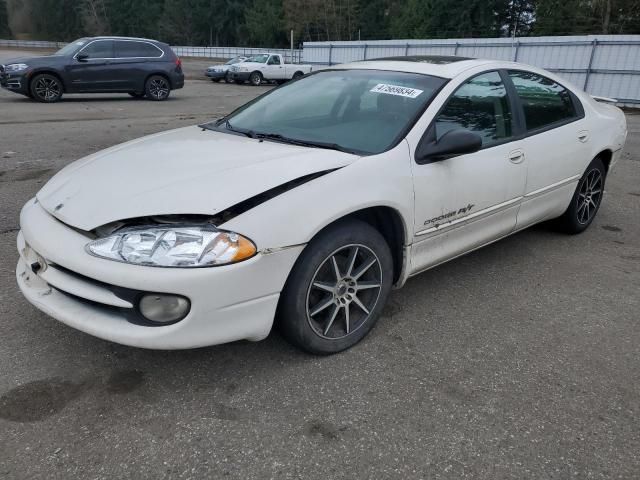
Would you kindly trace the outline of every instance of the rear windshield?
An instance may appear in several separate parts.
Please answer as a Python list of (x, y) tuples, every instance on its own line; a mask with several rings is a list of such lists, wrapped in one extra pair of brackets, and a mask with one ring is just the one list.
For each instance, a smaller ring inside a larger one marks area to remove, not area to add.
[(258, 55), (247, 58), (247, 62), (260, 63), (266, 63), (269, 57), (269, 55), (265, 54), (262, 55)]
[(227, 118), (233, 129), (280, 136), (307, 142), (320, 142), (334, 144), (346, 150), (364, 154), (376, 154), (391, 148), (416, 120), (446, 80), (433, 76), (411, 73), (374, 70), (329, 70), (319, 72), (274, 90), (235, 112)]

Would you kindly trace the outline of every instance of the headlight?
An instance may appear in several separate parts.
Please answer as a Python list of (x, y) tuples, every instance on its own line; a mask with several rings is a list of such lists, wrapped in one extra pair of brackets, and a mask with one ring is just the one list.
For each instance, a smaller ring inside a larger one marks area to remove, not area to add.
[(18, 64), (10, 64), (5, 66), (5, 71), (8, 72), (15, 72), (22, 71), (28, 68), (27, 64), (20, 63)]
[(223, 265), (239, 262), (250, 258), (256, 254), (256, 247), (250, 240), (236, 233), (217, 230), (214, 226), (189, 225), (185, 226), (155, 226), (127, 228), (106, 237), (90, 242), (86, 248), (89, 253), (98, 257), (138, 265), (168, 267), (207, 267)]

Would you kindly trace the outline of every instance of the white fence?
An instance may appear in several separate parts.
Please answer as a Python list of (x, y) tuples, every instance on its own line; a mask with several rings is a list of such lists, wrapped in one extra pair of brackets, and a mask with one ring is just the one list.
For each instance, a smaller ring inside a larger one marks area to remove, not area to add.
[(38, 48), (59, 49), (66, 45), (66, 42), (37, 41), (17, 40), (6, 40), (0, 39), (0, 47), (30, 48)]
[(640, 106), (640, 35), (599, 35), (593, 36), (537, 37), (478, 39), (416, 40), (361, 41), (351, 42), (304, 42), (302, 63), (326, 65), (386, 57), (414, 55), (451, 55), (516, 61), (537, 66), (558, 74), (592, 94), (614, 98), (626, 105)]
[[(255, 48), (233, 47), (203, 47), (181, 46), (173, 46), (171, 47), (178, 56), (191, 57), (219, 58), (226, 59), (241, 55), (244, 56), (250, 56), (266, 52), (281, 53), (287, 62), (294, 63), (300, 63), (302, 55), (302, 51), (298, 49), (277, 49)], [(59, 49), (67, 44), (63, 42), (35, 41), (17, 40), (0, 40), (0, 47), (29, 48), (38, 48)]]
[(201, 47), (179, 46), (171, 46), (178, 56), (191, 57), (224, 58), (222, 59), (231, 58), (237, 56), (251, 56), (266, 52), (276, 53), (280, 54), (284, 57), (286, 62), (293, 63), (300, 63), (302, 55), (302, 50), (296, 49), (292, 50), (288, 49), (276, 49), (233, 47)]

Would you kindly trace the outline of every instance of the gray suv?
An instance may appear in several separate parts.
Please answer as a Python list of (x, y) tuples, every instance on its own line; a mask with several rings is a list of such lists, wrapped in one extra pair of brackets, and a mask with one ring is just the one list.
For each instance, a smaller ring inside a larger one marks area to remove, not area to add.
[(38, 57), (29, 57), (13, 59), (0, 66), (0, 86), (11, 91), (25, 95), (37, 101), (49, 103), (59, 101), (64, 93), (127, 93), (136, 98), (146, 97), (151, 100), (160, 101), (167, 99), (171, 90), (182, 88), (184, 84), (184, 76), (181, 61), (167, 44), (148, 39), (121, 37), (96, 37), (80, 39), (70, 43), (53, 55)]

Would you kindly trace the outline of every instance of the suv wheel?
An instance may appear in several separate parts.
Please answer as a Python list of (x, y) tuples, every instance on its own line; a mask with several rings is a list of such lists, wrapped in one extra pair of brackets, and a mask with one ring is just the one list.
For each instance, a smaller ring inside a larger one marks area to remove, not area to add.
[(31, 97), (39, 102), (48, 103), (53, 103), (58, 101), (62, 98), (63, 92), (63, 86), (61, 81), (56, 76), (49, 74), (39, 74), (34, 77), (30, 86)]
[(153, 75), (147, 79), (145, 86), (145, 94), (148, 99), (156, 101), (161, 101), (166, 100), (169, 96), (171, 89), (168, 80), (164, 77), (157, 75)]
[(254, 72), (250, 74), (249, 80), (252, 85), (257, 86), (261, 85), (263, 78), (262, 74), (259, 72)]
[(373, 328), (386, 302), (392, 285), (393, 267), (391, 252), (383, 236), (375, 229), (365, 222), (354, 220), (341, 222), (328, 228), (309, 243), (294, 266), (281, 297), (278, 322), (283, 335), (293, 344), (309, 352), (317, 354), (331, 354), (347, 349), (359, 342)]

